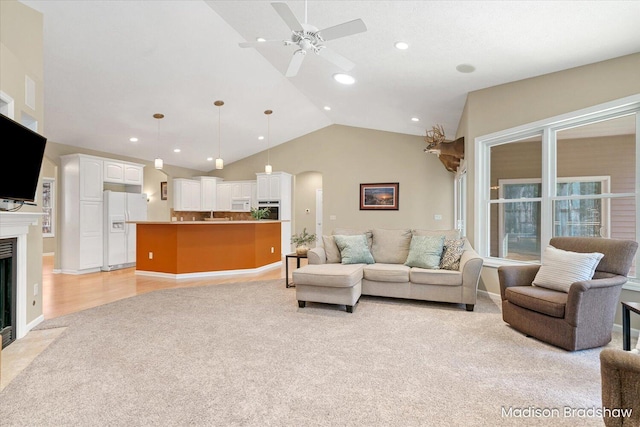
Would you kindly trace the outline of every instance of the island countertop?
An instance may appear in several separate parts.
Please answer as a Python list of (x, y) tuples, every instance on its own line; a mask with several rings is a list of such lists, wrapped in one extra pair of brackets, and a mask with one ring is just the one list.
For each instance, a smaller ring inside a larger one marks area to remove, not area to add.
[(193, 224), (202, 225), (217, 225), (221, 224), (225, 225), (232, 224), (257, 224), (280, 223), (286, 221), (280, 220), (227, 220), (217, 219), (215, 220), (184, 221), (127, 221), (128, 223), (139, 224), (146, 224), (169, 225), (195, 225)]

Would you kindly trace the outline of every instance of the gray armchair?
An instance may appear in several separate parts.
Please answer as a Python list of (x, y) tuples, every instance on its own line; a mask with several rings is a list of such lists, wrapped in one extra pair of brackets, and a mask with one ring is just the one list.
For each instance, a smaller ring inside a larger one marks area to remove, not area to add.
[(619, 349), (607, 348), (600, 353), (602, 389), (602, 404), (604, 408), (611, 409), (632, 410), (630, 416), (622, 416), (621, 412), (604, 413), (604, 422), (607, 427), (640, 426), (640, 355)]
[(622, 286), (626, 282), (638, 245), (636, 241), (587, 237), (557, 237), (551, 239), (550, 245), (561, 250), (584, 253), (597, 252), (604, 254), (597, 267), (592, 280), (574, 282), (567, 293), (531, 285), (541, 265), (513, 266), (503, 266), (498, 268), (502, 305), (503, 320), (518, 331), (558, 347), (571, 351), (603, 346), (611, 341), (611, 332)]

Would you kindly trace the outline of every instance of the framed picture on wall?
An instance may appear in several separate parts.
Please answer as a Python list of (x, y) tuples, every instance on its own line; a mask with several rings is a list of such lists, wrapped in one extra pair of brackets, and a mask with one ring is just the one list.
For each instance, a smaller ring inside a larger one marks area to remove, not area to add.
[(399, 183), (372, 183), (370, 184), (360, 184), (360, 210), (399, 210)]
[(161, 200), (167, 200), (167, 191), (168, 193), (167, 185), (167, 181), (164, 181), (160, 183), (160, 190)]

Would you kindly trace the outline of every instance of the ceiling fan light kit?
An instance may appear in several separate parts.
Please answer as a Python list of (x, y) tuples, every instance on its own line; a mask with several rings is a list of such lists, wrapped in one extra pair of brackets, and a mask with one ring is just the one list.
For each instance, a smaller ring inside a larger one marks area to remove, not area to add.
[(312, 52), (322, 57), (345, 71), (349, 71), (355, 66), (353, 62), (322, 44), (327, 41), (367, 31), (367, 27), (360, 18), (320, 30), (306, 22), (306, 14), (307, 4), (305, 0), (305, 23), (300, 23), (286, 3), (274, 2), (270, 4), (290, 29), (292, 33), (289, 40), (263, 40), (252, 42), (238, 43), (241, 48), (256, 47), (269, 43), (275, 43), (287, 46), (297, 45), (298, 49), (294, 52), (286, 71), (285, 76), (290, 77), (296, 76), (307, 53)]

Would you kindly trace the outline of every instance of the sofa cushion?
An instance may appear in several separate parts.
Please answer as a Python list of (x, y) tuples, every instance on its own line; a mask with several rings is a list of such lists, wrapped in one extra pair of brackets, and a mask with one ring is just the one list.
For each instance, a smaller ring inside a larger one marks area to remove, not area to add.
[(450, 270), (460, 270), (460, 260), (465, 249), (465, 239), (445, 239), (444, 244), (443, 254), (440, 263), (440, 268)]
[(341, 259), (341, 264), (360, 264), (358, 263), (371, 264), (375, 262), (375, 261), (369, 249), (366, 236), (362, 234), (360, 235), (334, 235), (334, 239), (340, 251)]
[(435, 230), (417, 229), (413, 229), (412, 232), (413, 235), (422, 236), (443, 236), (447, 239), (460, 239), (460, 232), (457, 230)]
[(598, 264), (604, 255), (598, 252), (586, 253), (582, 253), (567, 251), (555, 248), (552, 246), (547, 246), (543, 253), (541, 266), (536, 275), (533, 281), (533, 285), (564, 292), (569, 292), (572, 283), (592, 279), (593, 275)]
[(363, 278), (373, 281), (386, 282), (409, 282), (409, 274), (410, 268), (402, 264), (394, 264), (376, 263), (365, 266), (363, 273)]
[(403, 264), (406, 260), (409, 253), (409, 249), (412, 235), (410, 229), (372, 229), (372, 244), (371, 251), (376, 263)]
[(363, 274), (363, 264), (352, 264), (348, 265), (338, 264), (318, 264), (316, 265), (306, 265), (292, 272), (293, 282), (297, 285), (304, 285), (334, 287), (350, 287), (354, 286), (362, 280)]
[(509, 303), (540, 313), (557, 318), (564, 318), (565, 314), (565, 309), (568, 297), (568, 293), (548, 289), (534, 286), (516, 286), (505, 289), (505, 298)]
[(415, 284), (429, 285), (458, 286), (462, 285), (462, 273), (457, 271), (438, 269), (426, 269), (415, 267), (411, 267), (409, 274), (410, 281)]
[(411, 239), (409, 253), (404, 264), (411, 267), (418, 267), (428, 269), (439, 269), (441, 257), (443, 252), (444, 236), (413, 236)]
[(324, 235), (322, 238), (326, 256), (327, 260), (326, 263), (341, 263), (340, 250), (336, 244), (333, 236)]

